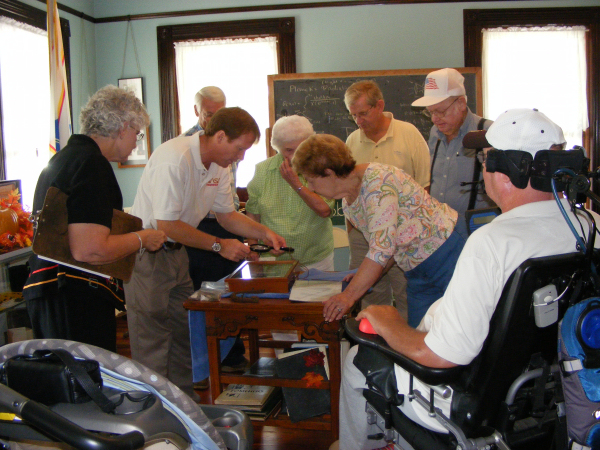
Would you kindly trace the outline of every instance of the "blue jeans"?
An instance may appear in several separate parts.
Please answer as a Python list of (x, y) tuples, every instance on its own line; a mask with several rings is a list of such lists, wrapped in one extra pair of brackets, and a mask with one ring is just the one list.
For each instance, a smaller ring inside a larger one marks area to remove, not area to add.
[[(205, 313), (202, 311), (188, 311), (192, 359), (192, 363), (193, 383), (198, 382), (208, 378), (209, 374), (208, 352), (206, 334), (206, 328)], [(221, 363), (229, 353), (235, 342), (235, 338), (231, 337), (224, 340), (220, 340)]]
[(465, 243), (464, 238), (455, 231), (450, 236), (434, 253), (412, 270), (405, 272), (407, 280), (408, 324), (413, 327), (417, 327), (430, 306), (437, 300), (442, 297), (449, 282), (452, 277), (457, 260)]

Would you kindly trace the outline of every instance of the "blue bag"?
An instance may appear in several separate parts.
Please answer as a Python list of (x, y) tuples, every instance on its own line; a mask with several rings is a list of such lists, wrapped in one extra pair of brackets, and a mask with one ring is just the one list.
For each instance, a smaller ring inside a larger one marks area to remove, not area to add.
[(559, 328), (559, 360), (566, 411), (568, 437), (571, 442), (569, 447), (575, 443), (577, 448), (586, 447), (600, 450), (600, 298), (590, 298), (571, 307), (567, 310)]

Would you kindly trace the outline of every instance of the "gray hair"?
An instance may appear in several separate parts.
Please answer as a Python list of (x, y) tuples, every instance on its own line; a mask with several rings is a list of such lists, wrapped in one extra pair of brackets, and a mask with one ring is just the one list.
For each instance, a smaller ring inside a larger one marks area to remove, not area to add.
[(354, 83), (345, 91), (344, 99), (347, 109), (357, 101), (362, 95), (366, 95), (367, 102), (370, 106), (374, 106), (378, 101), (383, 99), (383, 95), (379, 87), (375, 81), (371, 80), (363, 80)]
[(296, 115), (282, 117), (277, 120), (272, 129), (271, 145), (275, 150), (279, 152), (284, 148), (286, 143), (302, 140), (302, 141), (315, 134), (313, 127), (309, 120), (305, 117)]
[(215, 86), (207, 86), (199, 90), (195, 95), (194, 102), (198, 112), (199, 113), (201, 109), (201, 105), (202, 99), (207, 99), (219, 103), (226, 103), (226, 98), (224, 92), (219, 88)]
[(108, 85), (95, 92), (82, 109), (79, 118), (81, 133), (89, 136), (96, 135), (107, 137), (115, 137), (127, 121), (134, 129), (144, 130), (149, 124), (150, 118), (143, 104), (136, 96), (134, 92), (128, 89), (122, 89), (112, 85)]

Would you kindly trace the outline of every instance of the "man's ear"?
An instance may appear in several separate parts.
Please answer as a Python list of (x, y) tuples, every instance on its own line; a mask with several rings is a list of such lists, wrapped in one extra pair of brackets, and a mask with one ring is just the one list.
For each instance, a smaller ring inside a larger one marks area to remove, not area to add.
[(332, 169), (326, 168), (324, 172), (326, 177), (333, 176), (331, 175), (335, 176), (335, 172)]
[(382, 99), (381, 99), (377, 101), (375, 107), (381, 111), (382, 112), (384, 111), (385, 107), (385, 101)]
[(497, 171), (493, 174), (497, 175), (497, 177), (498, 181), (504, 184), (511, 184), (512, 186), (512, 183), (509, 176), (501, 172)]
[(199, 118), (200, 114), (197, 108), (197, 105), (194, 105), (194, 111), (197, 118), (198, 116)]
[(216, 140), (219, 144), (223, 143), (226, 138), (227, 140), (227, 136), (226, 133), (222, 130), (220, 130), (216, 132), (214, 136), (215, 136)]

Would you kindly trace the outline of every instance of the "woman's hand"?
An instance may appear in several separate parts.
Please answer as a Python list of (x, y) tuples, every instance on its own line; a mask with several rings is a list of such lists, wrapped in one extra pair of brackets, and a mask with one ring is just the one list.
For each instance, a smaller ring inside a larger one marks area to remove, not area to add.
[(167, 241), (167, 237), (164, 231), (157, 230), (153, 229), (146, 229), (138, 232), (138, 233), (142, 240), (142, 247), (150, 251), (157, 251), (162, 247), (163, 243)]
[(302, 186), (302, 184), (298, 176), (291, 166), (288, 160), (284, 158), (282, 163), (279, 168), (280, 173), (283, 179), (295, 190)]
[(336, 320), (340, 320), (352, 307), (354, 305), (354, 301), (342, 292), (331, 297), (323, 303), (323, 316), (327, 322), (331, 322)]

